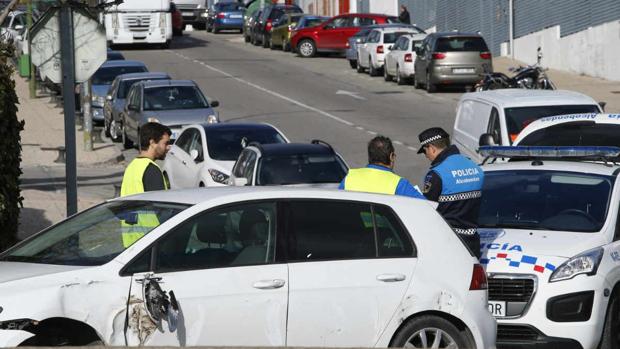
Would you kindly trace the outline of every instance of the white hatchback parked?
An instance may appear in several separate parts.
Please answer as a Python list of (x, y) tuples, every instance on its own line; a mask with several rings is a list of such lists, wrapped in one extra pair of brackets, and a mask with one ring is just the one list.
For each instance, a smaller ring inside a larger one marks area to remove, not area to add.
[[(494, 348), (496, 324), (487, 309), (486, 276), (483, 269), (429, 202), (396, 196), (328, 190), (263, 187), (227, 188), (152, 192), (113, 200), (78, 214), (34, 236), (0, 255), (0, 346), (35, 345), (224, 346), (416, 347), (421, 348)], [(123, 234), (145, 234), (127, 249), (123, 244)]]
[(239, 155), (245, 146), (251, 142), (256, 142), (264, 144), (277, 143), (288, 143), (288, 139), (276, 128), (270, 124), (252, 123), (219, 123), (217, 124), (195, 124), (184, 127), (178, 138), (172, 146), (166, 157), (163, 167), (164, 174), (168, 179), (172, 189), (183, 188), (221, 186), (227, 185), (231, 171)]
[(370, 76), (378, 76), (381, 72), (383, 68), (386, 54), (390, 52), (390, 48), (401, 35), (412, 34), (420, 34), (420, 32), (416, 27), (410, 26), (396, 27), (391, 26), (387, 27), (373, 29), (368, 35), (366, 40), (363, 44), (359, 44), (357, 48), (358, 55), (357, 66), (357, 71), (361, 73), (368, 69)]
[(395, 80), (399, 85), (403, 85), (411, 81), (415, 74), (414, 66), (416, 57), (415, 48), (420, 46), (427, 34), (410, 34), (399, 37), (385, 57), (384, 70), (384, 77), (385, 81)]

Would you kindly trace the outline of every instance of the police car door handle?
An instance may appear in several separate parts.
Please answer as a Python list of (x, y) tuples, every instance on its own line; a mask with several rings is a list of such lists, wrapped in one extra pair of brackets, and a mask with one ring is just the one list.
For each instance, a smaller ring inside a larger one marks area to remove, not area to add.
[(376, 277), (377, 281), (388, 282), (398, 282), (406, 280), (406, 276), (402, 274), (381, 274)]
[(285, 280), (279, 279), (274, 279), (272, 280), (263, 280), (257, 281), (252, 285), (254, 288), (261, 289), (275, 289), (283, 287), (285, 284)]

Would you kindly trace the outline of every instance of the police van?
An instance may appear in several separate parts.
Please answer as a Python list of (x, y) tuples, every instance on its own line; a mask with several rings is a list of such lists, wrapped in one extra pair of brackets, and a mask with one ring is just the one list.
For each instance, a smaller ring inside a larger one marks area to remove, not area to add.
[[(480, 154), (486, 158), (483, 168), (485, 176), (479, 219), (482, 257), (481, 262), (485, 267), (488, 275), (489, 309), (498, 321), (497, 347), (549, 346), (556, 348), (618, 348), (620, 321), (620, 178), (619, 147), (602, 147), (494, 146), (480, 148)], [(511, 160), (494, 162), (495, 158)]]

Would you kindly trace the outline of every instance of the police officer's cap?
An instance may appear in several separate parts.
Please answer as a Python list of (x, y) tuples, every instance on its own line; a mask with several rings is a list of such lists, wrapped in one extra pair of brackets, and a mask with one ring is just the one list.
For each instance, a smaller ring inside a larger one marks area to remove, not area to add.
[(434, 141), (441, 139), (448, 139), (449, 135), (446, 131), (439, 127), (434, 127), (425, 130), (420, 133), (418, 137), (420, 142), (420, 148), (417, 153), (420, 154), (424, 152), (424, 146)]

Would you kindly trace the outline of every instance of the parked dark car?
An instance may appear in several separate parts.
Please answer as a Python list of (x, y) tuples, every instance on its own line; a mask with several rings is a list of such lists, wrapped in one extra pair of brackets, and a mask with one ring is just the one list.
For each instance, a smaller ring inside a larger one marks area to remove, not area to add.
[(243, 17), (245, 8), (240, 4), (236, 2), (221, 2), (214, 5), (209, 11), (209, 15), (207, 19), (207, 31), (218, 34), (220, 30), (228, 30), (226, 29), (243, 31), (244, 22)]
[(262, 44), (263, 47), (268, 48), (270, 41), (271, 31), (275, 22), (283, 15), (289, 13), (303, 13), (302, 9), (296, 5), (274, 4), (276, 5), (270, 5), (264, 8), (262, 13), (257, 22), (255, 22), (253, 28), (254, 40), (253, 44), (257, 45)]

